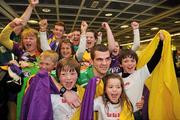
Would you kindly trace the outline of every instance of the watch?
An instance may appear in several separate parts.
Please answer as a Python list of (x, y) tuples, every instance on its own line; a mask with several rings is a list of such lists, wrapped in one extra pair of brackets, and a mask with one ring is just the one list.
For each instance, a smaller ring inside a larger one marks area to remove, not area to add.
[(64, 96), (62, 95), (66, 92), (66, 88), (63, 86), (60, 90), (60, 96)]

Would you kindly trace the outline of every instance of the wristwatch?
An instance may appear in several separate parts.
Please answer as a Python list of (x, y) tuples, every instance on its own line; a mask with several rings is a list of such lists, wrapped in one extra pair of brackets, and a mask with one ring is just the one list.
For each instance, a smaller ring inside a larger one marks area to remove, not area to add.
[(62, 95), (66, 92), (66, 88), (63, 86), (60, 90), (60, 96), (64, 96)]

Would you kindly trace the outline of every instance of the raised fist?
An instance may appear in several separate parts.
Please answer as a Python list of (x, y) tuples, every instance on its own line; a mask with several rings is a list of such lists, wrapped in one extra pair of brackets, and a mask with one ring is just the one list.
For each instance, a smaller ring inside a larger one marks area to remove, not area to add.
[(134, 29), (132, 30), (136, 29), (139, 29), (139, 23), (138, 23), (134, 21), (132, 22), (131, 23), (131, 27)]

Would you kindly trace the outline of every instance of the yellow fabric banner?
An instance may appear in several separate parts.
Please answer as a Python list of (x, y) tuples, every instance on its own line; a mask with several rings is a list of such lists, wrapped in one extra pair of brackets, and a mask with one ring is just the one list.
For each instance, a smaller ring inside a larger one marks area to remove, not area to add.
[(127, 102), (124, 102), (123, 108), (120, 114), (120, 120), (134, 120), (134, 117), (132, 111), (131, 113), (127, 106)]
[[(77, 86), (78, 95), (81, 101), (82, 101), (84, 95), (85, 89), (79, 86), (79, 85), (75, 85)], [(80, 107), (78, 108), (77, 109), (75, 113), (74, 113), (71, 119), (72, 120), (80, 120), (80, 111), (81, 111)]]
[[(149, 102), (149, 110), (148, 108), (149, 115), (149, 119), (152, 120), (180, 120), (180, 103), (178, 103), (180, 100), (180, 95), (178, 87), (177, 79), (175, 73), (175, 72), (172, 55), (171, 44), (171, 38), (170, 34), (166, 31), (165, 30), (161, 30), (163, 33), (165, 37), (163, 44), (163, 50), (161, 56), (161, 58), (158, 64), (152, 73), (151, 77), (146, 81), (146, 84), (150, 91)], [(150, 59), (158, 45), (159, 41), (159, 31), (147, 47), (141, 52), (139, 56), (139, 60), (137, 66), (137, 68), (139, 68), (146, 64)]]

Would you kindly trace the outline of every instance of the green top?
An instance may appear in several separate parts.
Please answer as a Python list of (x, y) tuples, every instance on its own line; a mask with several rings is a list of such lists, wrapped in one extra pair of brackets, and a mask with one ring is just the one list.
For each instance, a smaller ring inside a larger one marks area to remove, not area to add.
[(87, 69), (83, 70), (80, 71), (80, 75), (77, 81), (77, 85), (78, 84), (83, 87), (85, 87), (88, 83), (89, 80), (94, 77), (93, 68), (92, 66), (89, 66)]

